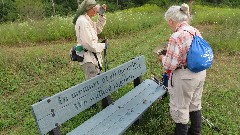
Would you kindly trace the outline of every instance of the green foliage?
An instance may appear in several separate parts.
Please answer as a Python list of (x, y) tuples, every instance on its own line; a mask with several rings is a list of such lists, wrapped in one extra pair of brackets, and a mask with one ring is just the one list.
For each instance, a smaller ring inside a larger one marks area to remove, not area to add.
[(59, 15), (68, 15), (74, 13), (77, 9), (78, 7), (77, 0), (55, 0), (57, 6), (57, 10), (59, 7), (59, 11), (61, 14)]
[(43, 4), (42, 4), (41, 0), (33, 0), (35, 1), (29, 0), (15, 0), (16, 7), (19, 13), (19, 19), (22, 20), (26, 20), (30, 19), (31, 21), (31, 19), (38, 20), (42, 19), (44, 16)]
[[(227, 8), (219, 8), (215, 7), (215, 8), (199, 6), (197, 5), (193, 7), (193, 23), (194, 25), (201, 24), (203, 28), (204, 27), (209, 29), (209, 30), (204, 31), (203, 35), (217, 51), (228, 52), (236, 53), (240, 51), (238, 46), (238, 42), (240, 38), (240, 11), (239, 9)], [(210, 36), (210, 35), (214, 34), (214, 37)], [(208, 28), (210, 28), (211, 25), (211, 29)]]
[(147, 3), (154, 4), (155, 4), (159, 6), (160, 7), (166, 7), (164, 8), (168, 7), (169, 3), (169, 1), (167, 0), (160, 0), (162, 1), (156, 0), (151, 0)]
[(50, 17), (54, 15), (52, 5), (50, 1), (47, 1), (43, 2), (44, 16), (46, 17)]
[(0, 23), (10, 21), (14, 21), (18, 18), (18, 14), (15, 3), (11, 0), (7, 0), (9, 1), (4, 1), (3, 3), (3, 0), (1, 4), (0, 2)]
[(238, 0), (201, 0), (201, 3), (204, 4), (219, 5), (225, 5), (233, 7), (239, 7), (240, 5), (240, 1)]
[(19, 44), (29, 43), (30, 42), (34, 43), (44, 41), (51, 41), (66, 38), (64, 39), (68, 39), (74, 37), (73, 25), (72, 25), (70, 17), (66, 18), (56, 16), (40, 21), (28, 21), (21, 23), (15, 23), (5, 24), (1, 25), (0, 33), (5, 33), (0, 37), (0, 41), (1, 45), (4, 45), (9, 44), (13, 46), (19, 46)]
[[(72, 17), (67, 17), (53, 16), (55, 17), (48, 18), (41, 21), (28, 21), (21, 23), (15, 23), (5, 24), (0, 26), (0, 33), (4, 33), (0, 38), (0, 45), (8, 45), (15, 46), (26, 43), (31, 42), (33, 43), (45, 41), (50, 41), (62, 39), (70, 39), (75, 38), (75, 34), (74, 27), (72, 23)], [(134, 32), (146, 28), (148, 28), (158, 23), (163, 17), (159, 15), (160, 8), (155, 5), (144, 5), (146, 6), (131, 9), (122, 11), (124, 12), (108, 13), (106, 14), (107, 18), (107, 24), (103, 32), (100, 36), (101, 37), (105, 36), (109, 37), (117, 36), (123, 33)], [(139, 22), (137, 23), (132, 23), (129, 25), (125, 25), (129, 22)], [(142, 11), (146, 10), (146, 12)]]
[[(112, 14), (107, 14), (107, 17), (110, 19), (107, 19), (107, 24), (102, 33), (100, 36), (101, 37), (107, 37), (111, 38), (112, 37), (122, 35), (120, 34), (135, 32), (139, 30), (149, 28), (159, 23), (163, 18), (163, 17), (159, 15), (160, 8), (155, 5), (144, 5), (146, 6), (136, 8), (132, 8), (130, 9), (117, 12), (116, 12)], [(128, 23), (130, 22), (138, 22), (136, 23)]]

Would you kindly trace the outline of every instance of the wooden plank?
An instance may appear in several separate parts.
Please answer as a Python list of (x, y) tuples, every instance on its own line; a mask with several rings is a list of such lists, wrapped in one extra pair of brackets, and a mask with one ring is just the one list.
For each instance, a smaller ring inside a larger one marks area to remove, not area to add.
[(42, 101), (32, 105), (33, 114), (38, 124), (38, 129), (39, 127), (40, 134), (44, 134), (48, 132), (57, 126), (63, 123), (74, 116), (92, 105), (124, 85), (133, 80), (139, 76), (143, 75), (146, 71), (146, 67), (143, 56), (140, 56), (115, 68), (82, 83), (57, 94)]
[[(99, 131), (104, 132), (100, 134), (102, 134), (106, 131), (110, 129), (112, 125), (113, 125), (117, 122), (121, 122), (118, 120), (121, 120), (124, 115), (128, 115), (129, 116), (132, 112), (133, 110), (131, 109), (139, 103), (139, 102), (143, 102), (147, 96), (148, 95), (151, 93), (151, 89), (156, 89), (147, 84), (149, 83), (145, 83), (145, 85), (141, 85), (141, 86), (137, 88), (142, 89), (142, 90), (139, 94), (127, 100), (124, 101), (126, 101), (125, 104), (122, 105), (120, 109), (119, 109), (114, 113), (112, 114), (99, 124), (98, 126), (94, 127), (94, 130), (92, 130), (88, 133), (86, 134), (91, 135), (97, 134)], [(136, 119), (131, 119), (131, 117), (127, 118), (129, 121), (134, 122), (135, 120)], [(146, 89), (150, 88), (149, 89), (149, 90)]]
[(82, 134), (80, 135), (87, 134), (85, 135), (99, 134), (97, 135), (104, 134), (102, 135), (109, 134), (113, 135), (115, 134), (119, 134), (126, 130), (153, 102), (158, 98), (155, 97), (159, 97), (163, 95), (166, 91), (161, 87), (151, 80), (145, 80), (143, 83), (138, 86), (118, 100), (112, 105), (108, 107), (81, 125), (80, 126), (69, 133), (67, 134), (69, 135)]
[[(144, 87), (139, 86), (135, 88), (135, 91), (132, 90), (127, 93), (129, 94), (124, 95), (124, 96), (122, 100), (118, 100), (114, 102), (114, 104), (109, 106), (102, 111), (98, 113), (98, 114), (94, 116), (90, 119), (86, 121), (80, 126), (76, 129), (70, 133), (67, 134), (73, 135), (80, 132), (83, 134), (85, 134), (92, 130), (103, 121), (112, 114), (114, 113), (118, 110), (123, 107), (124, 103), (125, 105), (127, 101), (133, 97), (137, 96), (138, 94), (142, 92), (143, 89), (139, 89)], [(146, 82), (141, 83), (143, 84)]]
[(130, 112), (125, 113), (125, 115), (121, 117), (118, 121), (114, 121), (116, 122), (110, 126), (112, 127), (110, 127), (101, 134), (104, 135), (112, 135), (116, 134), (117, 135), (122, 134), (138, 119), (152, 104), (153, 103), (159, 98), (163, 96), (165, 94), (166, 90), (161, 87), (157, 87), (157, 89), (151, 93), (145, 98), (143, 102), (141, 101), (135, 106), (132, 107)]

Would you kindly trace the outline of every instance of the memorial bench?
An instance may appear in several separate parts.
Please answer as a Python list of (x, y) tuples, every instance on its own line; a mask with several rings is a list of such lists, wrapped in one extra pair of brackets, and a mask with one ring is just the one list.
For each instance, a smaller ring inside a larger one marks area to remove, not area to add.
[(68, 120), (87, 109), (120, 88), (130, 82), (134, 81), (134, 88), (114, 102), (113, 102), (108, 106), (67, 134), (68, 135), (114, 135), (123, 134), (135, 121), (139, 119), (142, 115), (156, 100), (164, 95), (166, 91), (163, 86), (159, 84), (155, 81), (151, 79), (146, 79), (145, 81), (141, 81), (141, 77), (146, 71), (146, 67), (145, 63), (144, 56), (140, 56), (125, 63), (115, 68), (101, 74), (89, 80), (82, 82), (82, 83), (65, 90), (50, 97), (45, 98), (41, 101), (31, 105), (34, 117), (37, 123), (38, 129), (40, 134), (61, 134), (59, 126)]

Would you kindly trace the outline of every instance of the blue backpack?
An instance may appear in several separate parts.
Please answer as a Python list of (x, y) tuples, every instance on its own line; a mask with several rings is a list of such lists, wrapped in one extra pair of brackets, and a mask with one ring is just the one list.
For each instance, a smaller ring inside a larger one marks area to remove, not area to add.
[(196, 35), (194, 35), (189, 32), (193, 37), (193, 39), (188, 52), (187, 55), (187, 66), (189, 70), (196, 73), (204, 70), (209, 68), (212, 65), (214, 56), (213, 55), (213, 51), (209, 44), (202, 38)]

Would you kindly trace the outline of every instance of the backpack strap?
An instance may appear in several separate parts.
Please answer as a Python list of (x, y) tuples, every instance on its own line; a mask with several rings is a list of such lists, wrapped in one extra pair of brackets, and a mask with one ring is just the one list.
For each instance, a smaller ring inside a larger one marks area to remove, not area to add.
[(185, 31), (192, 35), (193, 37), (197, 35), (195, 30), (195, 34), (193, 34), (187, 30), (182, 30)]
[[(190, 26), (185, 26), (181, 29), (183, 29), (183, 31), (187, 31), (189, 33), (193, 36), (196, 36), (197, 35), (196, 30), (196, 29)], [(195, 31), (195, 34), (194, 34), (190, 32), (192, 29)]]
[[(189, 33), (191, 35), (192, 35), (193, 38), (192, 41), (194, 38), (197, 34), (196, 35), (196, 30), (194, 28), (195, 32), (194, 34), (189, 31), (189, 28), (184, 28), (183, 31), (185, 31)], [(183, 65), (181, 61), (180, 67), (177, 68), (187, 68), (187, 59), (186, 61), (186, 65)], [(190, 45), (189, 50), (191, 46), (192, 45)], [(192, 44), (192, 43), (191, 42), (191, 44)]]

